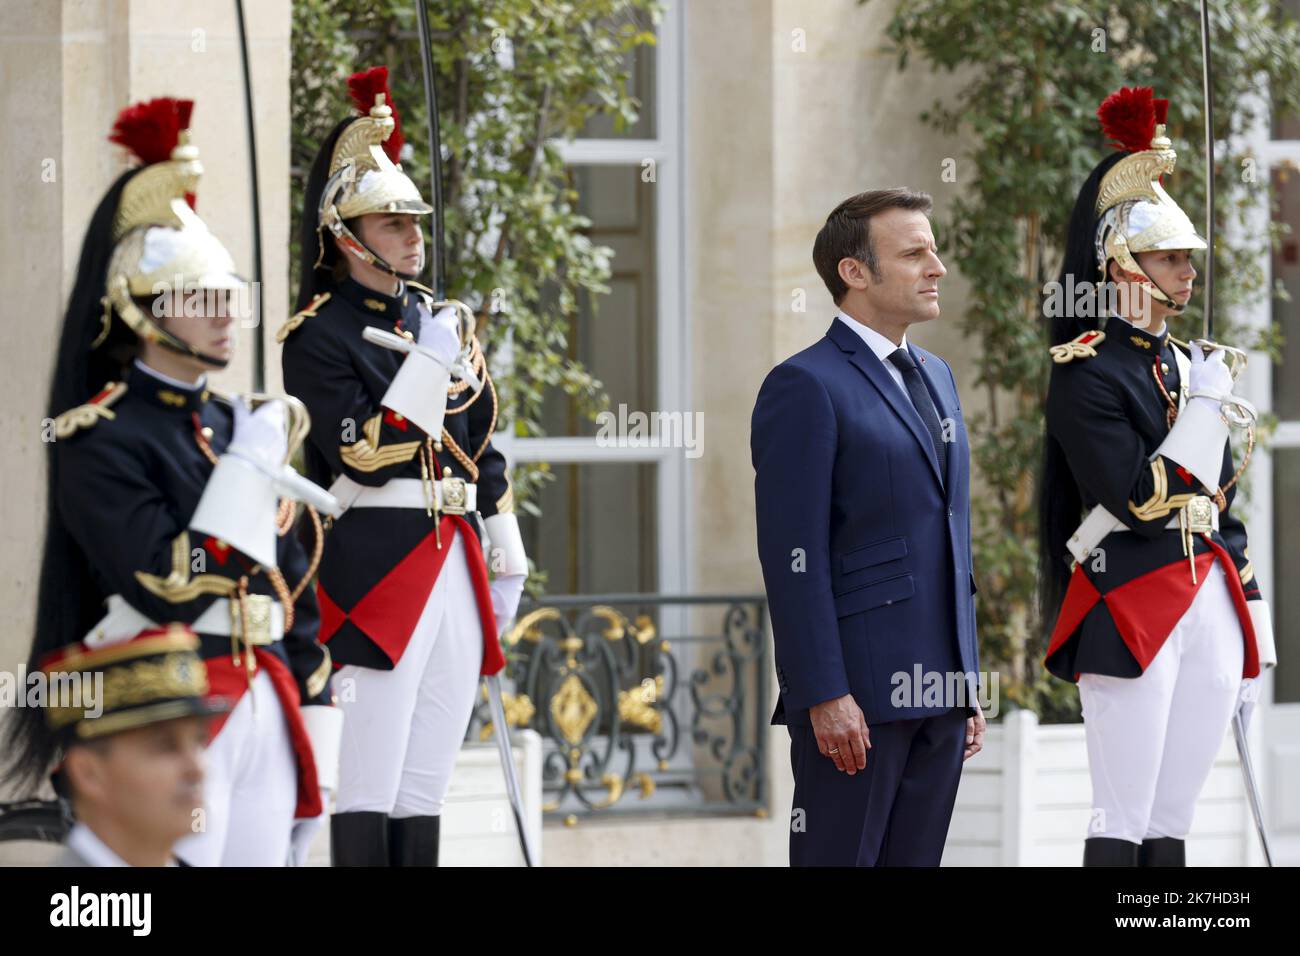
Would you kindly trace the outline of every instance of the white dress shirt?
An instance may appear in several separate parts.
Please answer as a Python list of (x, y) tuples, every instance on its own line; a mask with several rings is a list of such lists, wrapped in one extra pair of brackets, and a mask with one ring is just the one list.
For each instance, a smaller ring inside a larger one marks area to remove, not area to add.
[[(84, 823), (77, 823), (72, 828), (65, 842), (65, 846), (73, 851), (88, 865), (94, 867), (128, 867), (132, 866), (120, 857), (109, 847)], [(177, 866), (175, 858), (171, 857), (167, 863), (169, 867)]]
[(901, 345), (896, 345), (882, 334), (851, 317), (841, 310), (837, 313), (836, 318), (858, 334), (882, 363), (905, 396), (910, 396), (904, 383), (901, 370), (887, 357), (900, 348), (906, 349), (907, 345), (905, 333)]
[(1167, 326), (1166, 322), (1162, 322), (1158, 330), (1140, 326), (1123, 316), (1116, 313), (1111, 313), (1111, 316), (1119, 319), (1127, 324), (1148, 334), (1159, 337), (1165, 333)]
[(205, 386), (206, 380), (206, 374), (200, 376), (197, 382), (187, 382), (176, 379), (161, 372), (144, 363), (142, 359), (136, 358), (133, 363), (137, 368), (158, 380), (175, 388), (191, 392)]
[(66, 845), (75, 852), (89, 865), (95, 867), (126, 867), (130, 865), (124, 861), (111, 849), (84, 823), (76, 823), (66, 839)]

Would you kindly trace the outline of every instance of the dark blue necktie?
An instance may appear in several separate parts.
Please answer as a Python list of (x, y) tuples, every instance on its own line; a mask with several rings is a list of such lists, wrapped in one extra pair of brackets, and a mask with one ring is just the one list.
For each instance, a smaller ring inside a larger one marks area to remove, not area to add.
[(913, 404), (930, 434), (936, 453), (941, 477), (946, 475), (946, 453), (942, 430), (936, 408), (919, 370), (910, 353), (904, 348), (899, 348), (888, 356), (889, 361), (901, 371), (904, 384)]

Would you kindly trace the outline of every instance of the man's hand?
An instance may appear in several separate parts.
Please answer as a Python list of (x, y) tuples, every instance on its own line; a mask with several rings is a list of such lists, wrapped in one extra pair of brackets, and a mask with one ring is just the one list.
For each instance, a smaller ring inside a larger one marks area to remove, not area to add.
[(963, 755), (963, 762), (982, 750), (986, 724), (980, 704), (976, 700), (975, 705), (976, 714), (972, 717), (968, 718), (966, 724), (966, 744)]
[(838, 770), (854, 775), (857, 771), (865, 769), (867, 756), (866, 751), (870, 748), (869, 731), (862, 713), (851, 694), (814, 705), (810, 710), (810, 717), (820, 752), (833, 760)]

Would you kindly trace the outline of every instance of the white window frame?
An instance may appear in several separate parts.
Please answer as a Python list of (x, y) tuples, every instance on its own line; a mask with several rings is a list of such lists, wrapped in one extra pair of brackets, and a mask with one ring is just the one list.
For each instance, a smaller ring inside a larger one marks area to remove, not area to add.
[[(683, 17), (679, 3), (668, 4), (657, 33), (655, 83), (655, 138), (643, 139), (584, 139), (554, 142), (567, 165), (619, 166), (640, 170), (648, 159), (654, 161), (655, 271), (657, 348), (656, 403), (661, 410), (691, 410), (688, 309), (685, 288), (684, 219), (684, 117), (682, 81)], [(684, 449), (599, 447), (596, 437), (510, 437), (494, 442), (512, 462), (566, 464), (656, 463), (657, 591), (669, 594), (686, 594), (691, 578), (692, 539), (691, 500)]]
[[(1259, 577), (1265, 599), (1276, 605), (1269, 595), (1275, 594), (1274, 487), (1274, 468), (1273, 451), (1300, 448), (1300, 420), (1281, 421), (1267, 449), (1257, 448), (1249, 472), (1250, 491), (1245, 519), (1248, 525), (1252, 563)], [(1257, 159), (1256, 183), (1262, 185), (1259, 199), (1250, 207), (1244, 227), (1253, 236), (1265, 235), (1271, 217), (1272, 173), (1279, 166), (1291, 166), (1300, 170), (1300, 140), (1273, 140), (1269, 117), (1272, 113), (1270, 102), (1262, 95), (1258, 102), (1249, 105), (1260, 119), (1244, 138), (1248, 153)], [(1248, 370), (1242, 380), (1242, 391), (1261, 413), (1271, 412), (1274, 368), (1270, 356), (1259, 352), (1251, 352)], [(1265, 293), (1246, 308), (1246, 322), (1251, 329), (1266, 329), (1272, 324), (1273, 297), (1272, 249), (1266, 247), (1260, 254), (1259, 266), (1264, 277)], [(1274, 699), (1273, 679), (1270, 673), (1262, 699), (1272, 703)]]

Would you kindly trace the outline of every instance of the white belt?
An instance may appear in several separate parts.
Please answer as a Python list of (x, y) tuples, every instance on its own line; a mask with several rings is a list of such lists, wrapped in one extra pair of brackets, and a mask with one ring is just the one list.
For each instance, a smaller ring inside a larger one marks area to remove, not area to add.
[[(90, 647), (106, 645), (133, 638), (143, 630), (158, 628), (159, 624), (135, 609), (118, 594), (107, 598), (108, 612), (85, 636), (84, 643)], [(284, 611), (279, 602), (265, 595), (249, 595), (247, 600), (249, 616), (250, 644), (264, 644), (278, 642), (284, 636)], [(189, 627), (197, 633), (224, 636), (240, 632), (238, 605), (227, 598), (217, 598)]]
[[(422, 478), (395, 478), (378, 487), (364, 486), (345, 476), (341, 476), (331, 485), (330, 492), (337, 499), (344, 510), (353, 507), (409, 508), (426, 509), (429, 504), (426, 491), (428, 486)], [(451, 476), (432, 482), (435, 503), (439, 511), (448, 514), (466, 514), (477, 510), (477, 485)]]
[[(1084, 563), (1104, 538), (1113, 532), (1133, 530), (1114, 517), (1105, 507), (1098, 504), (1087, 516), (1067, 543), (1067, 547), (1077, 562)], [(1174, 513), (1165, 526), (1165, 530), (1182, 530), (1182, 509)], [(1210, 522), (1214, 531), (1219, 531), (1219, 508), (1212, 505), (1209, 510)]]

